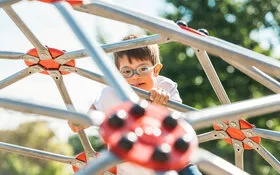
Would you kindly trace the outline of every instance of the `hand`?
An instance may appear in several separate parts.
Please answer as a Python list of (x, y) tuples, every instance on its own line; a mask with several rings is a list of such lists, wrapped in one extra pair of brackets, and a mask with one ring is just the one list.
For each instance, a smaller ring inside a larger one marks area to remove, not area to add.
[(168, 101), (170, 97), (168, 93), (164, 90), (160, 88), (153, 88), (150, 92), (150, 100), (151, 100), (153, 104), (160, 104), (158, 105), (166, 104)]
[(83, 129), (86, 129), (84, 127), (71, 123), (73, 122), (68, 121), (68, 124), (72, 131), (76, 133), (77, 132), (78, 132)]

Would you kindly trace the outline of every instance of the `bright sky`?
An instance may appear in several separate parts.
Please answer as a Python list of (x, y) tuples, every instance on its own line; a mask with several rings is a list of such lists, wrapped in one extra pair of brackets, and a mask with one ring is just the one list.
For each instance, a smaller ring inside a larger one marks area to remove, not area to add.
[[(39, 40), (43, 44), (57, 49), (71, 51), (83, 49), (83, 47), (76, 38), (57, 10), (51, 5), (38, 2), (22, 2), (12, 5), (14, 9)], [(34, 74), (1, 90), (0, 91), (0, 97), (10, 98), (33, 103), (66, 109), (55, 84), (49, 75), (38, 74)], [(97, 31), (104, 37), (108, 43), (116, 42), (129, 33), (144, 33), (143, 30), (137, 27), (79, 12), (73, 10), (73, 14), (90, 40), (95, 40)], [(100, 84), (74, 74), (64, 76), (65, 83), (69, 92), (74, 105), (79, 112), (85, 113), (91, 104), (104, 86)], [(2, 9), (0, 9), (0, 51), (13, 51), (26, 53), (30, 49), (34, 47), (31, 44), (20, 31)], [(32, 121), (46, 119), (49, 121), (52, 128), (61, 128), (55, 131), (58, 136), (64, 139), (72, 134), (65, 121), (42, 117), (34, 117), (16, 112), (8, 111), (0, 108), (0, 129), (13, 129), (18, 126), (21, 122)], [(162, 1), (138, 0), (113, 0), (113, 2), (127, 8), (142, 12), (149, 15), (159, 16), (160, 10), (166, 5)], [(27, 67), (21, 60), (16, 60), (0, 59), (0, 80), (1, 80)], [(90, 58), (84, 58), (76, 61), (76, 66), (95, 72), (101, 73)]]

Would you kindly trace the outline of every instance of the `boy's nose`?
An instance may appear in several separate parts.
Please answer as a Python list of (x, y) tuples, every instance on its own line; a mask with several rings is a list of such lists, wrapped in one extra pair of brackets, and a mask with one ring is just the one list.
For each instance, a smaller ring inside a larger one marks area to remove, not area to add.
[(135, 79), (141, 77), (139, 75), (135, 73), (135, 74), (132, 75), (131, 79)]

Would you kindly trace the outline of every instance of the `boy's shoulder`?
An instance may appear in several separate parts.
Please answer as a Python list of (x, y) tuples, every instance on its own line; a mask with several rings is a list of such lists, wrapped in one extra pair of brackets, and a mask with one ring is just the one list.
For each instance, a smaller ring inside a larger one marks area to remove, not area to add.
[(173, 88), (171, 87), (176, 87), (177, 85), (174, 81), (169, 78), (168, 78), (164, 76), (158, 75), (160, 76), (156, 77), (156, 86), (161, 88), (166, 87), (170, 88), (169, 87)]

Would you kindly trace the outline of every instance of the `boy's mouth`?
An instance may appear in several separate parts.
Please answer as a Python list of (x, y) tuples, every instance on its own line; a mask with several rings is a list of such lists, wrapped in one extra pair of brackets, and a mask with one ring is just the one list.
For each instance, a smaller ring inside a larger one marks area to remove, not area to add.
[(146, 83), (137, 83), (133, 84), (130, 85), (137, 87), (144, 85)]

